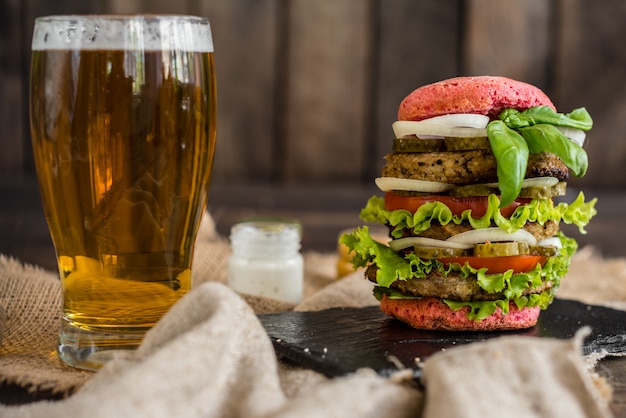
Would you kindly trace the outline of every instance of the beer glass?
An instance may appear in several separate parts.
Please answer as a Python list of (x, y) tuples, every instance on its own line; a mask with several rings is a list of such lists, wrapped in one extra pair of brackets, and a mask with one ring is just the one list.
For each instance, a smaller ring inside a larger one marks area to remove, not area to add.
[(216, 94), (213, 61), (213, 44), (209, 21), (201, 17), (145, 15), (119, 16), (50, 16), (36, 19), (33, 36), (30, 99), (31, 130), (34, 158), (45, 214), (57, 256), (63, 295), (62, 320), (57, 354), (65, 363), (80, 368), (96, 370), (118, 350), (137, 348), (145, 333), (191, 288), (191, 266), (194, 242), (206, 204), (215, 145)]

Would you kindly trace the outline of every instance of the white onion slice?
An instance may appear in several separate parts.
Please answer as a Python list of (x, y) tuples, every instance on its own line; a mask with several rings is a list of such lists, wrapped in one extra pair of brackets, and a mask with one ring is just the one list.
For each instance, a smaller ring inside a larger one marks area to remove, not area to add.
[(489, 117), (484, 115), (460, 113), (461, 114), (450, 114), (437, 116), (419, 121), (419, 123), (424, 123), (433, 124), (450, 127), (459, 127), (482, 128), (486, 128), (489, 122)]
[[(521, 186), (522, 188), (535, 187), (551, 187), (559, 183), (559, 179), (552, 177), (538, 177), (534, 178), (528, 178), (523, 180)], [(488, 187), (495, 188), (499, 187), (499, 185), (496, 181), (495, 183), (488, 183), (484, 185)]]
[(557, 237), (550, 237), (542, 240), (538, 242), (537, 243), (538, 246), (547, 247), (551, 247), (558, 248), (558, 249), (562, 248), (562, 244), (561, 240)]
[(417, 245), (424, 247), (440, 248), (461, 249), (469, 249), (473, 247), (473, 245), (463, 244), (447, 241), (423, 237), (407, 237), (398, 239), (389, 242), (389, 246), (392, 250), (397, 251)]
[(455, 186), (448, 183), (411, 179), (407, 179), (391, 177), (378, 177), (374, 181), (381, 191), (403, 190), (410, 191), (414, 191), (434, 193), (444, 192)]
[(557, 126), (558, 129), (568, 138), (582, 147), (584, 143), (586, 137), (586, 133), (584, 131), (574, 128)]
[(490, 120), (488, 116), (477, 114), (448, 114), (422, 120), (430, 123), (452, 127), (486, 128)]
[(533, 235), (527, 231), (520, 229), (512, 233), (509, 233), (497, 227), (490, 227), (466, 231), (451, 237), (446, 241), (464, 244), (475, 244), (487, 242), (494, 242), (517, 241), (526, 242), (530, 245), (537, 245), (537, 240)]
[(412, 135), (434, 137), (486, 137), (487, 133), (486, 128), (458, 127), (453, 127), (429, 123), (427, 119), (424, 121), (397, 121), (392, 124), (392, 127), (396, 138), (399, 138)]

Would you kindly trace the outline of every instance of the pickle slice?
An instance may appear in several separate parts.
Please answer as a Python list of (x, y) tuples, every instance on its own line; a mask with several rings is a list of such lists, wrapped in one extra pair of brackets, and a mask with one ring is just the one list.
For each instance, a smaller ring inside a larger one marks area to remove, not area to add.
[(436, 152), (445, 150), (444, 144), (442, 140), (438, 138), (425, 138), (425, 139), (414, 137), (404, 137), (402, 138), (394, 138), (392, 150), (397, 153), (417, 153)]
[(432, 259), (462, 256), (468, 255), (468, 250), (460, 249), (444, 248), (434, 247), (414, 246), (414, 251), (417, 257), (428, 259)]
[(531, 255), (535, 255), (551, 257), (556, 256), (558, 253), (558, 249), (554, 247), (536, 246), (531, 246), (530, 249), (530, 253)]
[(403, 137), (401, 138), (394, 138), (392, 150), (398, 153), (420, 153), (446, 151), (460, 151), (469, 150), (490, 149), (490, 145), (487, 137), (458, 137), (432, 138)]
[(528, 244), (524, 242), (503, 242), (501, 243), (492, 243), (476, 244), (474, 247), (474, 256), (483, 257), (492, 257), (513, 256), (529, 254), (531, 252)]
[(420, 192), (416, 191), (398, 190), (393, 190), (393, 194), (400, 196), (404, 196), (408, 197), (413, 196), (428, 196), (434, 194), (431, 192)]
[(444, 140), (445, 147), (447, 151), (455, 151), (491, 149), (489, 141), (487, 137), (445, 137)]
[(562, 196), (566, 194), (566, 182), (560, 182), (555, 185), (550, 187), (529, 187), (521, 189), (519, 197), (524, 198), (547, 199), (551, 198), (555, 196)]
[[(523, 198), (548, 199), (557, 196), (562, 196), (566, 194), (566, 182), (560, 182), (555, 185), (550, 187), (528, 187), (521, 189), (518, 197)], [(487, 196), (492, 193), (499, 194), (499, 189), (495, 187), (490, 187), (485, 184), (478, 184), (476, 185), (470, 185), (454, 187), (449, 191), (449, 195), (455, 197)]]
[(492, 193), (499, 193), (498, 188), (493, 188), (483, 184), (476, 184), (474, 185), (469, 185), (456, 187), (452, 188), (449, 192), (450, 196), (457, 197), (466, 197), (483, 196), (487, 196)]

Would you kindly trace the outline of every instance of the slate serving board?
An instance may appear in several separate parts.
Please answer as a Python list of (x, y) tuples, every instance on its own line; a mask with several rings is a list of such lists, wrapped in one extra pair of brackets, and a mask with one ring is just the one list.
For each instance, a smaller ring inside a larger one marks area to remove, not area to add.
[(507, 335), (516, 335), (565, 339), (573, 337), (577, 330), (586, 325), (591, 327), (592, 333), (583, 343), (583, 353), (588, 354), (602, 350), (615, 354), (626, 352), (626, 312), (599, 306), (590, 305), (571, 300), (555, 299), (549, 308), (542, 312), (536, 326), (527, 330), (498, 332), (453, 332), (416, 330), (382, 313), (377, 306), (361, 308), (335, 308), (312, 312), (287, 312), (259, 315), (260, 320), (272, 341), (278, 356), (331, 377), (341, 376), (365, 367), (374, 368), (381, 376), (387, 376), (398, 370), (391, 356), (400, 361), (404, 367), (413, 368), (415, 378), (419, 378), (420, 371), (415, 360), (424, 361), (427, 357), (439, 351), (461, 345)]

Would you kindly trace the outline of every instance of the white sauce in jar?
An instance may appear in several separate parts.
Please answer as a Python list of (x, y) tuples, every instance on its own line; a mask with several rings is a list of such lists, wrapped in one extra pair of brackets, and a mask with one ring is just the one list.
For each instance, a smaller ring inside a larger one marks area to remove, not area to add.
[(303, 259), (300, 253), (300, 229), (298, 225), (290, 223), (260, 221), (238, 223), (232, 228), (230, 236), (232, 251), (228, 266), (228, 281), (231, 288), (241, 293), (265, 297), (295, 304), (301, 302), (303, 287)]

